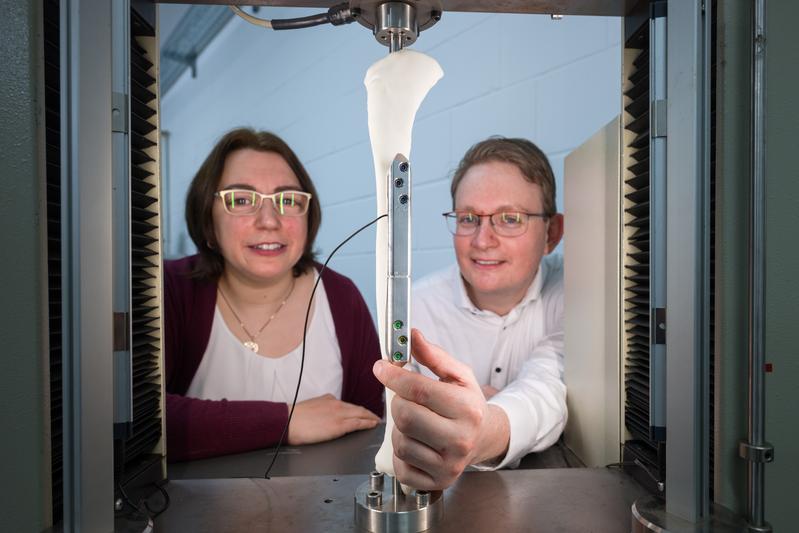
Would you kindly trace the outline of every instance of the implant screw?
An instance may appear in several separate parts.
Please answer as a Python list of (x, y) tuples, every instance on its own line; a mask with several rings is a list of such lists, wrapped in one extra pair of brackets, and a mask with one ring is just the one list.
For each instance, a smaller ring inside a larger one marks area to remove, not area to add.
[(382, 504), (382, 492), (376, 491), (370, 491), (367, 495), (367, 503), (369, 507), (374, 508), (379, 508)]

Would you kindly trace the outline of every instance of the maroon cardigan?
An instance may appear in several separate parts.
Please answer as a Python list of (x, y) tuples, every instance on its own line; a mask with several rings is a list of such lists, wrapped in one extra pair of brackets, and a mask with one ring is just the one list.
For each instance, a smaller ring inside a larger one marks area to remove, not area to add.
[[(189, 275), (197, 261), (197, 255), (164, 262), (164, 331), (167, 445), (168, 460), (173, 462), (247, 451), (277, 444), (289, 416), (286, 403), (261, 401), (202, 400), (185, 396), (205, 352), (210, 335), (216, 302), (217, 286), (216, 282), (201, 282), (191, 279)], [(342, 359), (343, 374), (342, 401), (362, 405), (381, 417), (384, 411), (382, 386), (372, 374), (373, 363), (380, 358), (378, 337), (368, 309), (359, 291), (350, 279), (326, 268), (321, 277), (329, 302)]]

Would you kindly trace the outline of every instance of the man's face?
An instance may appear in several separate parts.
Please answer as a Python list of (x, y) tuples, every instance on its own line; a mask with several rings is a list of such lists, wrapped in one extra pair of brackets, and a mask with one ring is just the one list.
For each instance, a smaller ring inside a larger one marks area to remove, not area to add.
[[(535, 277), (541, 258), (556, 247), (562, 235), (562, 215), (556, 215), (548, 220), (537, 217), (530, 217), (526, 231), (521, 235), (510, 237), (496, 235), (489, 218), (483, 218), (474, 234), (465, 236), (454, 236), (454, 245), (460, 270), (473, 303), (482, 309), (487, 309), (504, 314), (521, 300)], [(517, 166), (506, 162), (490, 161), (472, 166), (465, 174), (455, 194), (455, 210), (471, 212), (480, 215), (511, 211), (534, 213), (544, 213), (543, 195), (540, 186), (527, 181)]]

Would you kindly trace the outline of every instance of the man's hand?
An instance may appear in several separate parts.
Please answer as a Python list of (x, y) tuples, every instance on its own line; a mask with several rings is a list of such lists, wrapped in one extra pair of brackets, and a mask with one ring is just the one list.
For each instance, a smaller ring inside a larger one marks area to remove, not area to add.
[(499, 390), (494, 387), (490, 385), (484, 385), (480, 388), (483, 392), (485, 399), (488, 400), (492, 398), (493, 396), (499, 392)]
[(412, 333), (413, 355), (416, 361), (430, 369), (440, 380), (436, 381), (420, 374), (406, 371), (381, 360), (374, 365), (374, 373), (381, 382), (397, 394), (390, 406), (395, 425), (392, 435), (395, 474), (400, 481), (417, 489), (438, 490), (452, 485), (467, 466), (504, 456), (509, 442), (509, 421), (503, 410), (487, 403), (471, 369), (448, 354), (441, 348), (426, 341), (420, 332), (414, 329)]
[(288, 430), (288, 444), (294, 445), (310, 444), (334, 439), (353, 431), (374, 428), (381, 419), (366, 408), (339, 400), (329, 393), (321, 396), (297, 403)]

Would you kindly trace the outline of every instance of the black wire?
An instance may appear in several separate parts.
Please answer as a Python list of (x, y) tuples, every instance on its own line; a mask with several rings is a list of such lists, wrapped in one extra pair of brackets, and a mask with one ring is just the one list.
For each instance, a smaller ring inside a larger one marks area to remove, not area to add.
[(167, 510), (170, 504), (170, 498), (167, 492), (162, 486), (155, 483), (151, 483), (162, 495), (164, 502), (160, 510), (154, 510), (150, 507), (146, 498), (140, 499), (138, 503), (134, 503), (128, 495), (124, 488), (123, 477), (126, 452), (126, 443), (122, 438), (115, 441), (115, 451), (118, 455), (118, 460), (115, 466), (115, 471), (117, 490), (124, 504), (128, 505), (135, 512), (151, 521)]
[(150, 518), (154, 520), (156, 518), (168, 509), (170, 505), (171, 501), (168, 493), (163, 486), (153, 483), (151, 484), (161, 492), (164, 502), (160, 510), (155, 511), (150, 507), (148, 502), (144, 499), (144, 506), (150, 514)]
[(157, 510), (151, 508), (146, 498), (140, 499), (138, 503), (134, 503), (128, 495), (124, 488), (124, 484), (118, 483), (117, 489), (124, 503), (128, 505), (135, 512), (152, 521), (168, 509), (171, 502), (169, 495), (164, 487), (156, 483), (151, 483), (161, 494), (164, 500), (162, 507)]
[(271, 26), (273, 30), (284, 30), (306, 28), (329, 23), (335, 25), (348, 24), (356, 20), (358, 13), (351, 10), (348, 3), (344, 3), (331, 7), (327, 12), (298, 18), (271, 20)]
[(329, 19), (327, 13), (326, 13), (291, 19), (271, 20), (272, 30), (280, 30), (297, 29), (311, 27), (328, 23)]
[(269, 474), (275, 463), (279, 453), (280, 448), (287, 433), (293, 414), (296, 404), (300, 387), (304, 367), (307, 329), (310, 311), (314, 295), (318, 285), (322, 278), (322, 274), (335, 253), (345, 244), (362, 231), (388, 215), (383, 214), (361, 227), (351, 234), (332, 251), (327, 258), (321, 268), (310, 295), (306, 312), (303, 330), (301, 357), (301, 362), (298, 380), (290, 411), (282, 433), (275, 449), (274, 454), (270, 463), (264, 474), (264, 478), (270, 479)]

